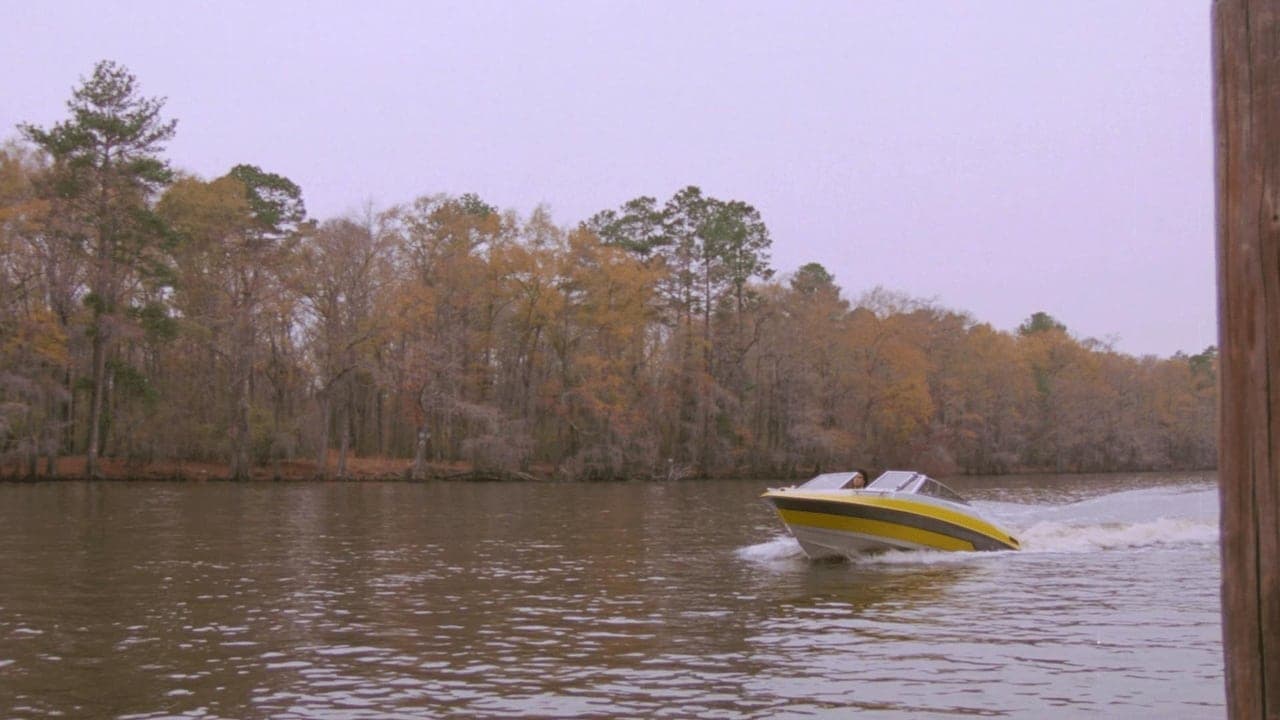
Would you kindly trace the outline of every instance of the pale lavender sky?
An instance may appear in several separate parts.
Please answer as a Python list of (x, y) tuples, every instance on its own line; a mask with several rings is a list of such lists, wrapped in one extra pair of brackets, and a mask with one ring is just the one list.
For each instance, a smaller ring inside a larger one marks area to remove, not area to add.
[(544, 202), (564, 226), (642, 194), (664, 200), (684, 184), (759, 207), (772, 232), (774, 266), (782, 273), (814, 260), (826, 266), (851, 298), (877, 285), (936, 300), (1006, 330), (1040, 309), (1061, 319), (1077, 336), (1112, 339), (1131, 354), (1197, 352), (1216, 341), (1209, 21), (1209, 2), (843, 2), (839, 3), (389, 2), (0, 2), (0, 138), (15, 136), (18, 121), (47, 125), (64, 118), (68, 93), (100, 58), (121, 61), (139, 77), (144, 94), (168, 97), (167, 114), (180, 122), (167, 156), (179, 167), (211, 178), (242, 162), (286, 175), (302, 186), (311, 214), (324, 219), (372, 202), (383, 207), (425, 194), (475, 192), (492, 204), (526, 213)]

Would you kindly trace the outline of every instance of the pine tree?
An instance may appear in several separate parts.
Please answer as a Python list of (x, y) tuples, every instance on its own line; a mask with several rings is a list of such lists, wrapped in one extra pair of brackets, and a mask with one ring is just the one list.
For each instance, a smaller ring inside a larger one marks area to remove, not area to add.
[(24, 136), (48, 153), (54, 163), (43, 191), (63, 222), (58, 235), (82, 257), (88, 270), (85, 304), (92, 311), (88, 330), (92, 347), (90, 374), (91, 383), (86, 472), (89, 477), (99, 476), (98, 455), (103, 442), (102, 431), (109, 355), (121, 336), (120, 328), (129, 322), (131, 308), (143, 286), (163, 281), (166, 273), (161, 250), (166, 238), (163, 225), (152, 211), (152, 199), (172, 178), (172, 171), (160, 154), (175, 131), (176, 121), (161, 119), (163, 99), (141, 97), (135, 77), (125, 68), (111, 61), (100, 61), (67, 102), (70, 118), (46, 130), (29, 124), (19, 126)]

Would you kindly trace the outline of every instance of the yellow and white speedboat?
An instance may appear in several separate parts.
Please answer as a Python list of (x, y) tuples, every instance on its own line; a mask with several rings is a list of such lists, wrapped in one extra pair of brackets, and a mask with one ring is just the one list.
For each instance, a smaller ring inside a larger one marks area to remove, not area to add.
[(889, 550), (987, 551), (1020, 549), (1020, 542), (1005, 530), (985, 519), (959, 495), (936, 480), (918, 472), (894, 470), (885, 472), (864, 488), (855, 487), (862, 480), (858, 472), (824, 473), (797, 487), (770, 489), (761, 496), (776, 508), (783, 522), (810, 558), (848, 557)]

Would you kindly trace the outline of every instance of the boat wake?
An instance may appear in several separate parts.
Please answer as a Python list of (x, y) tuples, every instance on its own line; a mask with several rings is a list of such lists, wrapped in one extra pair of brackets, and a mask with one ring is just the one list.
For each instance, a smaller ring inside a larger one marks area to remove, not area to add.
[(1219, 531), (1217, 523), (1185, 518), (1160, 518), (1149, 522), (1090, 525), (1079, 525), (1057, 522), (1041, 522), (1030, 527), (1021, 534), (1024, 552), (1058, 553), (1141, 548), (1154, 546), (1180, 544), (1211, 544), (1218, 541)]
[[(974, 502), (981, 511), (1009, 529), (1023, 544), (1020, 552), (890, 552), (858, 559), (858, 564), (938, 564), (1031, 554), (1087, 553), (1150, 548), (1173, 545), (1212, 545), (1219, 541), (1217, 490), (1203, 487), (1168, 486), (1116, 492), (1063, 504), (1034, 504)], [(799, 543), (789, 535), (780, 535), (764, 542), (740, 548), (735, 552), (739, 558), (756, 564), (773, 565), (808, 562)]]
[(768, 564), (788, 563), (796, 561), (805, 561), (806, 557), (799, 543), (792, 537), (788, 535), (779, 535), (765, 542), (738, 548), (736, 554), (739, 558), (753, 563)]
[(1163, 545), (1212, 544), (1219, 540), (1217, 488), (1176, 486), (1159, 487), (1115, 492), (1064, 504), (1023, 505), (994, 504), (986, 511), (1009, 525), (1023, 542), (1023, 552), (1062, 553), (1144, 548)]

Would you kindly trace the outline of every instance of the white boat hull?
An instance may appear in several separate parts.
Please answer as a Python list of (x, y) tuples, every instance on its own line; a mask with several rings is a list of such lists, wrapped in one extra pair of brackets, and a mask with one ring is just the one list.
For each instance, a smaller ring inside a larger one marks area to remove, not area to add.
[(855, 558), (860, 555), (895, 550), (911, 550), (930, 549), (926, 546), (902, 540), (891, 540), (880, 536), (813, 527), (797, 525), (786, 527), (797, 540), (808, 557), (813, 559), (836, 558)]

